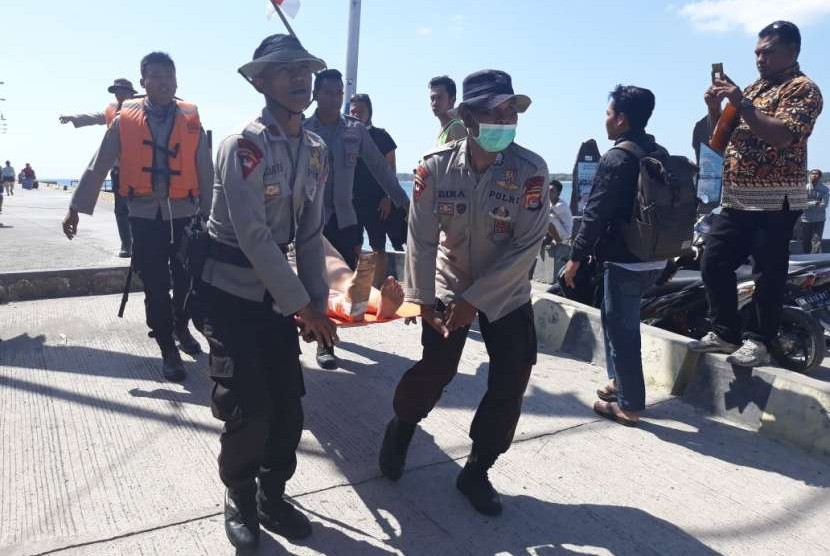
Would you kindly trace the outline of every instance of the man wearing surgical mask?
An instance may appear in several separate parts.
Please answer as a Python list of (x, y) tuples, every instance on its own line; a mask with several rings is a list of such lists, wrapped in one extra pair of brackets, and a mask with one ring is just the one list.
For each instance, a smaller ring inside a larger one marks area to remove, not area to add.
[(536, 340), (528, 275), (548, 226), (548, 169), (542, 157), (514, 143), (518, 114), (525, 112), (531, 101), (526, 95), (514, 94), (510, 75), (498, 70), (483, 70), (470, 75), (463, 81), (463, 100), (457, 111), (469, 133), (466, 139), (448, 143), (426, 154), (418, 165), (410, 210), (405, 289), (406, 300), (421, 305), (423, 356), (398, 383), (393, 405), (395, 415), (386, 428), (379, 460), (382, 473), (394, 481), (403, 474), (407, 449), (419, 421), (427, 416), (457, 371), (469, 328), (477, 315), (490, 359), (488, 389), (478, 408), (471, 427), (472, 451), (455, 484), (478, 511), (489, 516), (501, 514), (501, 501), (487, 474), (499, 455), (509, 450), (521, 411), (522, 398), (536, 359)]

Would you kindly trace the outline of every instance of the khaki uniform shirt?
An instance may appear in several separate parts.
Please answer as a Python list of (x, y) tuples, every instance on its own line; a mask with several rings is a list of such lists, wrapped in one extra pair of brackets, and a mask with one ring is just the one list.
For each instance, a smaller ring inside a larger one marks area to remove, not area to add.
[(106, 117), (104, 112), (95, 113), (77, 114), (71, 116), (73, 125), (76, 128), (85, 127), (95, 125), (106, 125)]
[[(213, 167), (206, 135), (202, 128), (196, 155), (196, 166), (199, 185), (199, 199), (168, 200), (169, 176), (157, 173), (153, 177), (153, 196), (127, 198), (130, 217), (149, 219), (156, 219), (159, 214), (165, 220), (191, 217), (199, 211), (203, 214), (209, 214), (213, 184)], [(70, 207), (80, 213), (92, 215), (99, 196), (99, 192), (108, 172), (116, 164), (121, 155), (120, 132), (120, 117), (116, 116), (111, 127), (107, 130), (100, 147), (90, 162), (74, 192)], [(166, 144), (174, 124), (175, 110), (171, 108), (164, 119), (160, 120), (148, 116), (149, 128), (154, 141), (160, 144)], [(166, 155), (159, 153), (157, 161), (160, 167), (167, 168), (168, 163)]]
[[(233, 295), (254, 301), (263, 301), (266, 291), (273, 297), (275, 310), (284, 315), (294, 314), (311, 302), (320, 312), (327, 310), (328, 286), (322, 239), (323, 219), (323, 196), (328, 174), (328, 156), (326, 146), (318, 136), (304, 129), (299, 139), (295, 141), (285, 135), (270, 112), (265, 108), (261, 116), (249, 124), (239, 133), (230, 136), (223, 141), (217, 156), (213, 204), (207, 230), (213, 240), (241, 249), (251, 263), (253, 268), (244, 268), (208, 258), (202, 277), (204, 281)], [(293, 271), (282, 250), (294, 240), (297, 269)]]
[(349, 116), (340, 116), (338, 124), (332, 129), (321, 122), (316, 113), (303, 122), (305, 128), (324, 138), (329, 151), (330, 173), (328, 179), (325, 207), (325, 219), (327, 223), (332, 214), (336, 215), (339, 229), (358, 224), (357, 216), (353, 204), (354, 176), (358, 158), (362, 159), (375, 179), (397, 207), (405, 207), (409, 202), (409, 198), (388, 163), (375, 144), (364, 125), (358, 120)]
[(409, 218), (409, 231), (406, 258), (405, 296), (407, 301), (430, 306), (438, 299), (446, 303), (459, 296), (474, 306), (493, 322), (530, 301), (529, 273), (547, 229), (549, 206), (547, 165), (540, 156), (514, 143), (510, 145), (482, 175), (478, 176), (469, 164), (467, 150), (469, 138), (449, 143), (426, 154), (417, 170)]

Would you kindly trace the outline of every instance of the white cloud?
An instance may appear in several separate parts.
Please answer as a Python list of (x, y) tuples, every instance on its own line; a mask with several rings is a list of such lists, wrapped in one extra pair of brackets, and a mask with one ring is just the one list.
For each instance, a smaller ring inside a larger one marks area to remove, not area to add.
[(738, 27), (749, 33), (756, 33), (771, 22), (778, 20), (787, 20), (803, 26), (815, 23), (820, 19), (830, 15), (830, 0), (698, 0), (685, 4), (678, 13), (689, 20), (696, 29), (704, 31), (728, 31)]
[(416, 34), (420, 35), (421, 36), (427, 36), (432, 34), (432, 28), (428, 27), (420, 27), (416, 29)]

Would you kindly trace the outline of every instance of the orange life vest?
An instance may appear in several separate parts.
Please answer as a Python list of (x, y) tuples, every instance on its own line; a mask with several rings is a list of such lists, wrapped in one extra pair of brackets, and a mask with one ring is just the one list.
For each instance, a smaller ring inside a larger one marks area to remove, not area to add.
[[(144, 99), (131, 99), (123, 102), (119, 114), (119, 131), (121, 147), (120, 162), (120, 183), (119, 192), (122, 196), (133, 197), (147, 197), (153, 195), (153, 174), (169, 173), (169, 186), (168, 195), (170, 199), (176, 200), (199, 197), (196, 155), (201, 133), (201, 125), (196, 105), (176, 100), (175, 120), (167, 145), (158, 145), (153, 140), (144, 109)], [(154, 166), (154, 156), (156, 149), (161, 153), (166, 150), (169, 170), (165, 171), (160, 167)]]
[(104, 112), (106, 123), (107, 128), (111, 127), (113, 121), (115, 117), (119, 111), (119, 105), (116, 101), (108, 105), (105, 109)]

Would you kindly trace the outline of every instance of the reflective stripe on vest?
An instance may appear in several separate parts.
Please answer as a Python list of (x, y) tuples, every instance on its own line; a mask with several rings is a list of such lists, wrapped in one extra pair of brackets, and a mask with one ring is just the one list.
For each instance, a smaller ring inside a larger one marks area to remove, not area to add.
[(113, 121), (116, 115), (118, 115), (119, 109), (119, 104), (115, 102), (108, 104), (104, 111), (106, 123), (107, 128), (111, 127)]
[[(176, 101), (177, 106), (174, 123), (167, 146), (154, 143), (145, 113), (143, 99), (124, 101), (119, 113), (119, 131), (121, 146), (119, 195), (131, 197), (147, 197), (153, 195), (153, 174), (169, 173), (169, 184), (168, 197), (173, 200), (199, 197), (196, 157), (201, 131), (201, 126), (196, 106), (180, 101)], [(154, 166), (154, 153), (157, 149), (161, 155), (166, 151), (169, 170)]]

